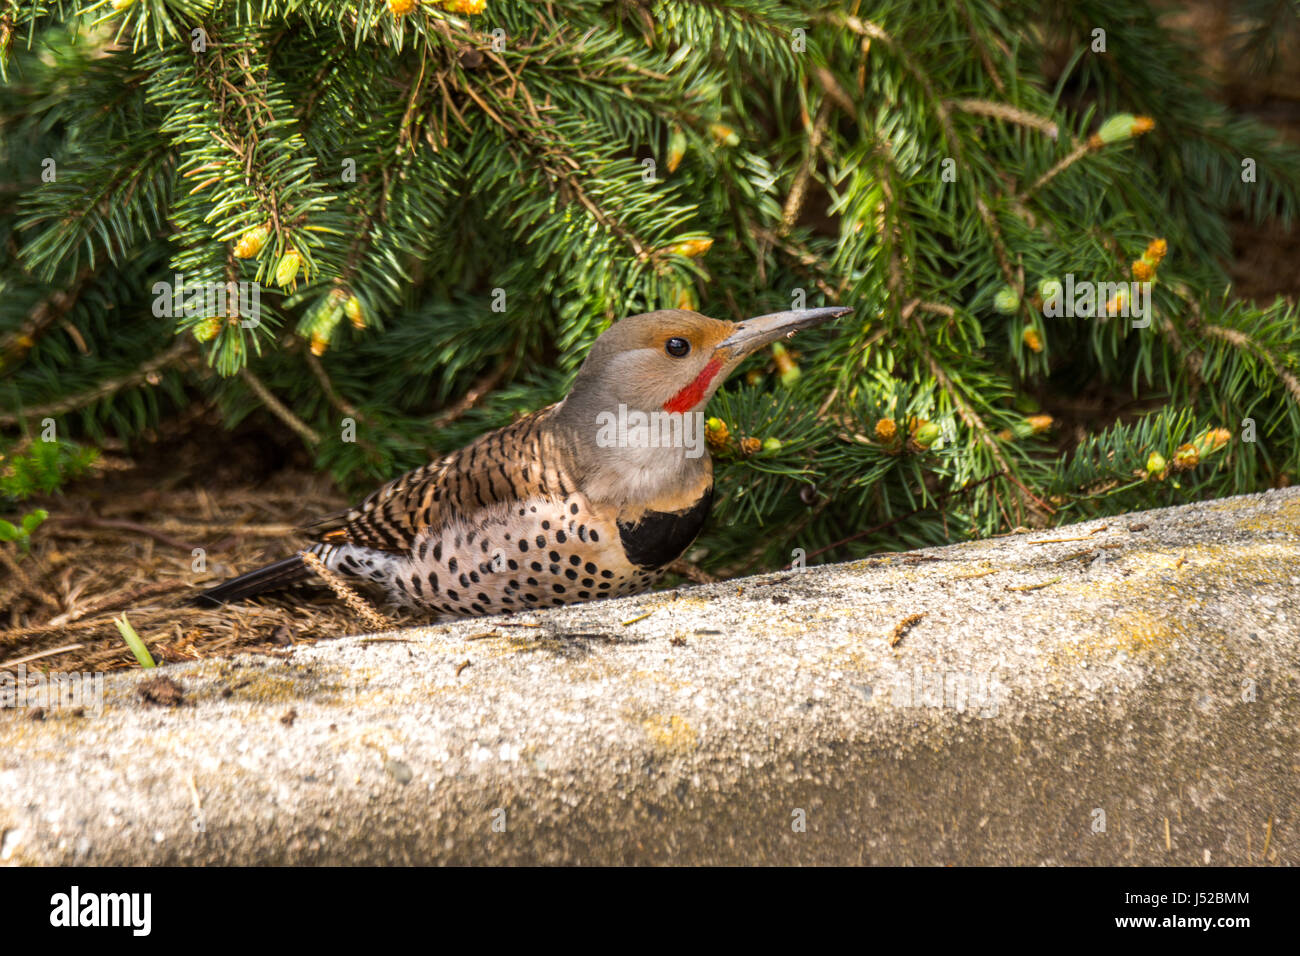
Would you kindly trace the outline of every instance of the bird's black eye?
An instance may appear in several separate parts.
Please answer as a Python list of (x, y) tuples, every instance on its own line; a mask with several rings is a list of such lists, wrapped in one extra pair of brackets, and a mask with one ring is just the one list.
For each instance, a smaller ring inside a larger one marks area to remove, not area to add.
[(668, 354), (677, 357), (682, 357), (688, 354), (691, 347), (689, 341), (680, 337), (674, 337), (667, 340), (665, 347)]

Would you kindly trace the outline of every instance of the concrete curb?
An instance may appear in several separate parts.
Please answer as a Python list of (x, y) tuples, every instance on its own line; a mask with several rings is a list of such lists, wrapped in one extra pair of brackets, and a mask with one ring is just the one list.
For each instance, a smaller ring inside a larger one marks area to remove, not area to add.
[(0, 709), (0, 860), (12, 864), (621, 863), (1122, 864), (1292, 864), (1299, 863), (1300, 489), (1287, 489), (954, 546), (524, 615), (474, 620), (298, 647), (281, 657), (249, 656), (164, 668), (185, 690), (180, 706), (150, 705), (137, 694), (145, 674), (110, 674), (99, 717), (52, 708), (43, 721)]

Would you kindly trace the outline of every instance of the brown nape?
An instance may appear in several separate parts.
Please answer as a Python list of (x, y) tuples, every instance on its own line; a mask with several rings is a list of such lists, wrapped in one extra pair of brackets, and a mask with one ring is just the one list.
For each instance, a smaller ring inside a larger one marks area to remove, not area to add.
[(624, 327), (630, 334), (625, 338), (617, 337), (612, 344), (624, 349), (641, 348), (662, 352), (668, 339), (675, 336), (685, 337), (690, 341), (693, 350), (710, 351), (729, 336), (735, 330), (735, 323), (711, 318), (689, 310), (662, 310), (626, 318), (611, 328)]

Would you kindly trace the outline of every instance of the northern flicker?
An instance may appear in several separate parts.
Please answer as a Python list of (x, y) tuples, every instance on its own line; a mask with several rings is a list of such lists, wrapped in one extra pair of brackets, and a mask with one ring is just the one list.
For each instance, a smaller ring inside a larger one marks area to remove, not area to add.
[[(356, 507), (317, 519), (302, 529), (317, 540), (309, 550), (346, 579), (377, 587), (394, 603), (441, 618), (501, 613), (639, 592), (651, 586), (696, 538), (710, 511), (713, 489), (712, 463), (704, 439), (703, 409), (720, 385), (745, 357), (770, 342), (851, 312), (850, 308), (834, 307), (781, 312), (732, 323), (677, 309), (624, 317), (596, 339), (567, 397), (384, 485)], [(200, 603), (225, 603), (305, 581), (313, 575), (299, 554), (222, 583), (198, 596)]]

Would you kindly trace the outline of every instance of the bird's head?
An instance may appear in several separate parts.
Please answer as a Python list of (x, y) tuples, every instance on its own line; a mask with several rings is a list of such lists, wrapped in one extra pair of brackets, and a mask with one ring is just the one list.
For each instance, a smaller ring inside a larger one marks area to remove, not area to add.
[(747, 356), (777, 339), (848, 313), (850, 308), (836, 307), (789, 311), (761, 316), (735, 323), (713, 319), (687, 310), (666, 310), (630, 316), (614, 324), (595, 341), (556, 420), (571, 438), (570, 451), (584, 480), (584, 489), (592, 499), (651, 505), (670, 512), (691, 505), (700, 488), (711, 483), (712, 468), (705, 441), (703, 409), (721, 384)]
[(786, 311), (760, 316), (737, 323), (714, 319), (691, 311), (665, 310), (630, 316), (612, 325), (592, 346), (566, 403), (581, 406), (583, 412), (616, 411), (621, 406), (643, 412), (701, 412), (723, 381), (748, 356), (769, 343), (853, 311), (845, 306)]

